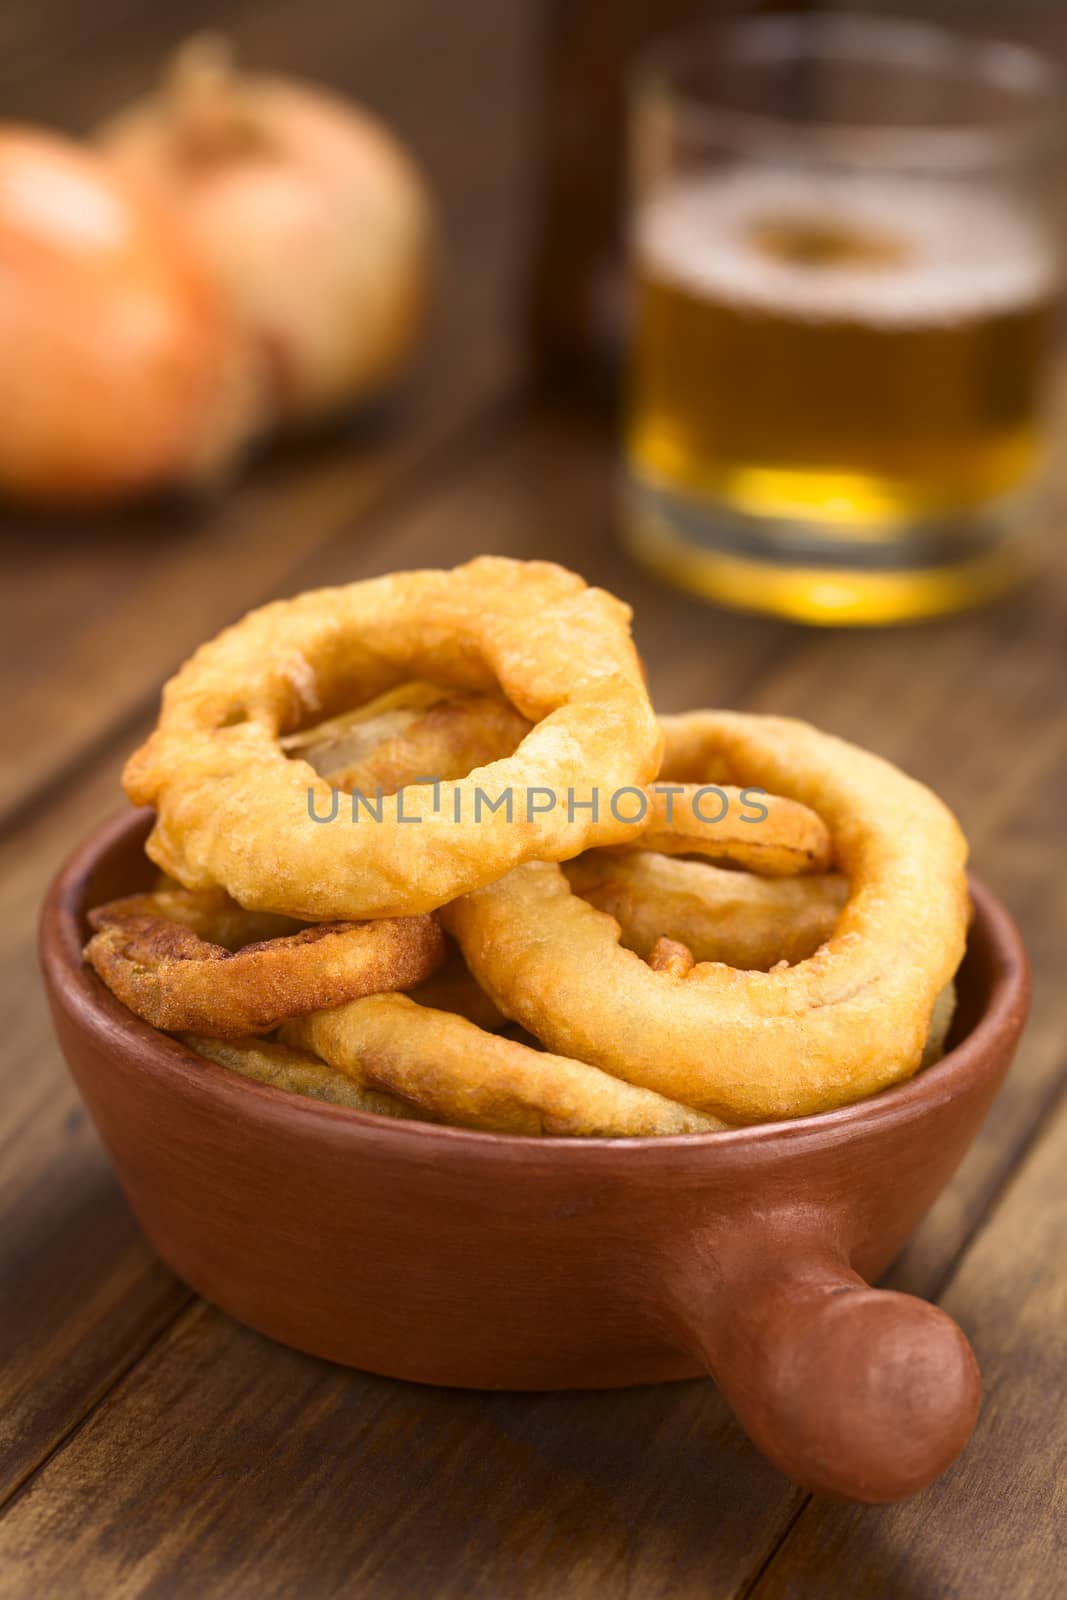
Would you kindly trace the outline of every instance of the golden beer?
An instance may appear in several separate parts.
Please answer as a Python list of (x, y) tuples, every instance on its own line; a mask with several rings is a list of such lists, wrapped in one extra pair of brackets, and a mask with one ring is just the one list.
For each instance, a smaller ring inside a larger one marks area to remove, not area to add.
[[(1042, 401), (1052, 329), (1055, 274), (1047, 248), (1030, 216), (1008, 196), (868, 174), (741, 169), (674, 181), (642, 206), (634, 221), (635, 314), (628, 427), (629, 460), (639, 495), (629, 531), (639, 550), (721, 597), (752, 601), (744, 528), (768, 528), (766, 576), (777, 592), (755, 601), (803, 617), (833, 606), (832, 566), (825, 549), (805, 567), (814, 529), (830, 551), (838, 540), (857, 574), (850, 620), (876, 620), (955, 604), (954, 584), (975, 580), (954, 567), (952, 526), (1026, 485), (1034, 478), (1043, 436)], [(902, 586), (889, 543), (912, 540), (912, 562), (928, 568)], [(947, 539), (946, 554), (923, 554)], [(936, 592), (915, 593), (932, 576)]]

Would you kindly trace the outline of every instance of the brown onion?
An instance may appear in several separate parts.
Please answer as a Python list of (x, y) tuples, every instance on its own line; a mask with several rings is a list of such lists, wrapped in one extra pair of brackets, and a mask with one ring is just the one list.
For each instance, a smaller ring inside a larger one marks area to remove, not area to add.
[(9, 125), (0, 134), (0, 490), (27, 500), (54, 503), (121, 497), (155, 487), (207, 478), (224, 467), (254, 428), (260, 410), (249, 351), (228, 308), (166, 216), (128, 186), (97, 154), (51, 133)]
[(408, 360), (423, 322), (431, 273), (432, 213), (425, 186), (407, 153), (375, 118), (316, 87), (282, 77), (247, 75), (233, 71), (225, 41), (206, 35), (186, 44), (159, 92), (118, 114), (99, 131), (101, 144), (115, 162), (174, 206), (248, 327), (269, 355), (275, 378), (275, 409), (282, 420), (316, 418), (382, 390)]

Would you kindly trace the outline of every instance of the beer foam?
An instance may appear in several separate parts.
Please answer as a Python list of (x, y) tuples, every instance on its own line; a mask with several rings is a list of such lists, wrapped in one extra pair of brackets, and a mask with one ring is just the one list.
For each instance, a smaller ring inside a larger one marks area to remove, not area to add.
[[(641, 271), (699, 297), (729, 302), (736, 307), (817, 321), (845, 321), (892, 326), (943, 324), (1021, 308), (1052, 294), (1056, 272), (1049, 247), (1033, 220), (1009, 200), (967, 192), (957, 185), (876, 175), (749, 170), (681, 181), (644, 206), (635, 219), (635, 248)], [(774, 254), (759, 242), (760, 231), (782, 228), (834, 230), (879, 244), (887, 240), (900, 251), (890, 260), (805, 262)]]

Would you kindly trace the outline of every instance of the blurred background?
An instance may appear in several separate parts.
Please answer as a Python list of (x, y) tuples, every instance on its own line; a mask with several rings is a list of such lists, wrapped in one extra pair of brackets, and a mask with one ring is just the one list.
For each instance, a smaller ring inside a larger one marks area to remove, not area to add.
[[(286, 5), (117, 5), (83, 13), (14, 4), (5, 11), (4, 116), (12, 125), (0, 154), (8, 242), (0, 302), (8, 358), (0, 394), (0, 497), (22, 508), (3, 534), (19, 577), (22, 532), (32, 524), (29, 581), (76, 555), (102, 575), (117, 543), (147, 566), (156, 551), (202, 537), (223, 558), (242, 510), (266, 490), (294, 496), (288, 537), (261, 530), (259, 549), (297, 552), (329, 535), (296, 509), (315, 483), (347, 477), (351, 516), (438, 440), (523, 395), (586, 406), (629, 457), (615, 528), (650, 566), (720, 602), (816, 622), (880, 622), (946, 612), (1009, 588), (1039, 517), (1031, 494), (1049, 457), (1052, 359), (1059, 327), (1066, 25), (1054, 0), (916, 6), (890, 24), (860, 5), (725, 5), (691, 0), (632, 0), (614, 7), (559, 0), (347, 8), (313, 0), (296, 19)], [(113, 204), (125, 234), (105, 239), (88, 206)], [(830, 568), (842, 592), (795, 577)], [(1032, 49), (976, 45), (986, 35)], [(74, 141), (41, 147), (46, 129)]]
[[(8, 354), (0, 387), (3, 598), (0, 680), (25, 685), (31, 746), (3, 782), (24, 795), (99, 729), (118, 678), (128, 714), (195, 639), (275, 588), (342, 533), (367, 557), (382, 545), (353, 531), (391, 496), (413, 491), (433, 462), (503, 428), (519, 405), (602, 429), (603, 497), (583, 534), (596, 550), (625, 540), (650, 568), (717, 601), (806, 620), (869, 623), (947, 611), (1007, 590), (1047, 533), (1031, 493), (1052, 445), (1049, 402), (1060, 298), (1060, 66), (1067, 58), (1067, 24), (1054, 0), (912, 7), (948, 35), (772, 38), (774, 59), (720, 43), (741, 13), (775, 11), (779, 25), (809, 28), (834, 9), (636, 0), (606, 8), (581, 0), (331, 5), (115, 4), (87, 8), (10, 4), (3, 20), (3, 116), (76, 139), (49, 151), (12, 132), (0, 152), (8, 247), (0, 256), (0, 325)], [(63, 176), (132, 213), (123, 241), (103, 239)], [(1010, 37), (1039, 55), (990, 60), (966, 54), (970, 37)], [(261, 91), (258, 74), (285, 74), (308, 99), (294, 108)], [(942, 169), (958, 123), (986, 137), (974, 156)], [(647, 48), (693, 25), (709, 25), (653, 71)], [(859, 119), (890, 135), (868, 162), (850, 128)], [(447, 562), (461, 550), (444, 522), (431, 555)], [(47, 685), (24, 682), (47, 638)], [(845, 139), (829, 152), (815, 141), (837, 121)], [(316, 84), (340, 96), (321, 118)], [(793, 135), (814, 136), (809, 161)], [(550, 553), (547, 529), (530, 553)]]

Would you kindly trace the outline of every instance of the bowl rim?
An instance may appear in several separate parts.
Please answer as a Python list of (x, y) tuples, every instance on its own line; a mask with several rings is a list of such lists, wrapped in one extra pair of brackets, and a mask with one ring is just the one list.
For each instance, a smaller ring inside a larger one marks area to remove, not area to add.
[(1013, 1044), (1027, 1017), (1030, 994), (1029, 964), (1021, 934), (1006, 906), (977, 877), (969, 876), (976, 926), (983, 931), (993, 967), (985, 1008), (969, 1032), (936, 1064), (869, 1097), (831, 1111), (705, 1133), (654, 1137), (601, 1137), (545, 1138), (393, 1118), (324, 1101), (252, 1080), (202, 1056), (134, 1015), (112, 994), (82, 958), (84, 885), (103, 859), (137, 831), (146, 835), (153, 815), (148, 808), (126, 808), (98, 824), (63, 862), (51, 882), (41, 908), (38, 951), (41, 969), (83, 1027), (144, 1070), (151, 1068), (179, 1076), (185, 1086), (271, 1121), (313, 1119), (339, 1132), (346, 1127), (382, 1139), (441, 1145), (457, 1150), (534, 1153), (547, 1162), (589, 1159), (593, 1152), (628, 1152), (645, 1160), (669, 1151), (724, 1150), (829, 1136), (907, 1120), (956, 1097), (983, 1077), (1000, 1069), (1005, 1043)]

